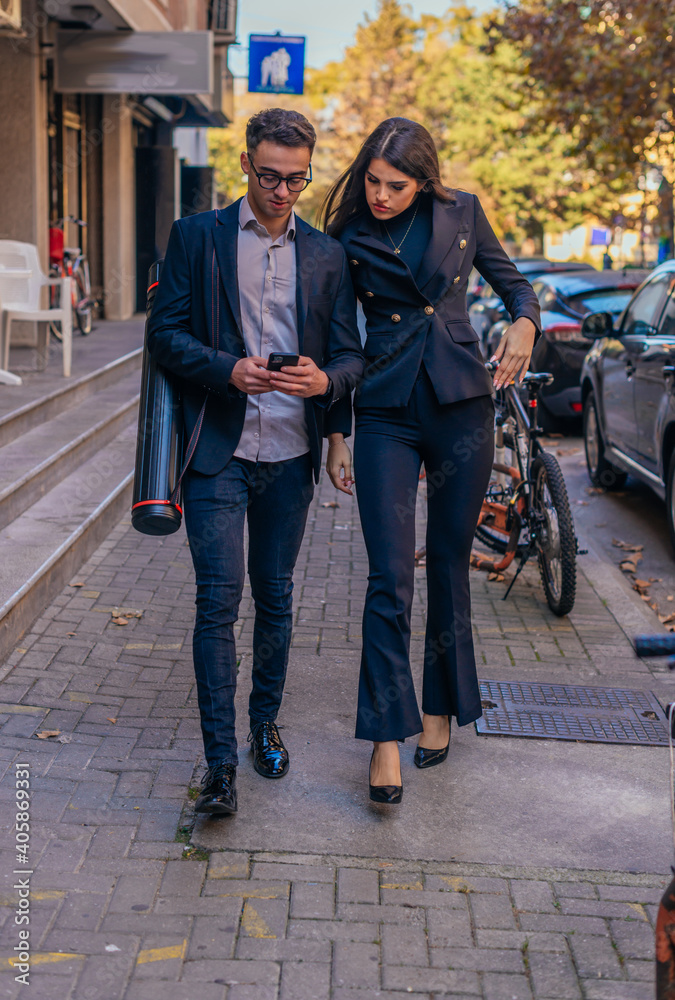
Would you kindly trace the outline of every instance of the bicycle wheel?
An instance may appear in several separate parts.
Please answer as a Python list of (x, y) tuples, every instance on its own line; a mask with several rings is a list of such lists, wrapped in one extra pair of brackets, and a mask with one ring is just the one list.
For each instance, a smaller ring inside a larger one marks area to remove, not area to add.
[(86, 336), (92, 331), (92, 324), (93, 304), (85, 273), (81, 268), (77, 268), (73, 274), (73, 302), (75, 318), (81, 334)]
[(563, 616), (569, 613), (574, 606), (576, 587), (576, 537), (565, 483), (557, 458), (541, 450), (532, 464), (532, 474), (534, 481), (533, 506), (538, 522), (538, 558), (541, 577), (548, 605), (556, 616)]
[[(50, 308), (59, 308), (60, 304), (60, 299), (61, 285), (53, 285), (49, 287), (49, 302)], [(60, 321), (56, 321), (50, 320), (48, 326), (50, 333), (57, 341), (62, 342), (62, 333)], [(61, 277), (60, 272), (54, 268), (50, 268), (50, 277)]]

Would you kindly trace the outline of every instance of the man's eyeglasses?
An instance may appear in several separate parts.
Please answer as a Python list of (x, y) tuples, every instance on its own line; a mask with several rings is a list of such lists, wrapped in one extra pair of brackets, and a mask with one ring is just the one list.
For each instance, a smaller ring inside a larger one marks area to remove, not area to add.
[(309, 176), (305, 177), (293, 176), (283, 177), (275, 173), (271, 173), (267, 172), (261, 173), (256, 170), (251, 154), (247, 153), (251, 168), (255, 174), (261, 187), (266, 190), (275, 190), (282, 182), (286, 183), (289, 192), (296, 193), (303, 191), (312, 181), (312, 167), (310, 162), (309, 167)]

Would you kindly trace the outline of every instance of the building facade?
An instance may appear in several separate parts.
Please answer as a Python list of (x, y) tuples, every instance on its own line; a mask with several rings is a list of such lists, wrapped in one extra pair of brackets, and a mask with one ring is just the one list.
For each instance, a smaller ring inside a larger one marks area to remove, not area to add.
[(93, 290), (107, 319), (125, 319), (144, 307), (145, 281), (149, 264), (164, 252), (171, 223), (179, 216), (210, 208), (213, 199), (210, 169), (203, 163), (190, 162), (190, 151), (203, 150), (203, 129), (227, 125), (232, 117), (232, 79), (227, 66), (227, 47), (235, 40), (236, 0), (97, 0), (84, 4), (63, 0), (7, 0), (0, 11), (0, 237), (36, 244), (45, 270), (49, 259), (49, 229), (69, 215), (87, 224), (64, 223), (65, 245), (84, 247), (89, 259)]

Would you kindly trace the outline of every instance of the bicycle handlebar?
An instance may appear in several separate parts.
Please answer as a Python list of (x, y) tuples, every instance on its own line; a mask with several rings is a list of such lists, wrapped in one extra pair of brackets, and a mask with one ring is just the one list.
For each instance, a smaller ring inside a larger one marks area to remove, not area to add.
[(51, 228), (62, 228), (65, 222), (70, 222), (77, 225), (81, 227), (87, 226), (87, 222), (76, 217), (71, 215), (57, 220), (53, 223)]
[[(524, 385), (550, 385), (554, 380), (554, 376), (548, 372), (527, 372), (519, 384)], [(488, 361), (485, 365), (486, 370), (491, 374), (499, 368), (499, 361)]]

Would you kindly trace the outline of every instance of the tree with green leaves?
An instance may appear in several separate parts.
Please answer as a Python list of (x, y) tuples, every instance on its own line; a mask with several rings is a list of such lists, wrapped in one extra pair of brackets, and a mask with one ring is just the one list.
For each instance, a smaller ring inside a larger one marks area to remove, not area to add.
[(516, 46), (524, 65), (527, 80), (535, 98), (533, 113), (528, 116), (527, 130), (531, 133), (543, 126), (574, 138), (574, 151), (591, 170), (619, 188), (635, 187), (638, 176), (651, 166), (659, 170), (671, 186), (674, 182), (675, 120), (675, 5), (669, 0), (522, 0), (518, 4), (510, 3), (504, 15), (493, 20), (489, 27), (490, 51), (493, 55), (503, 45)]

